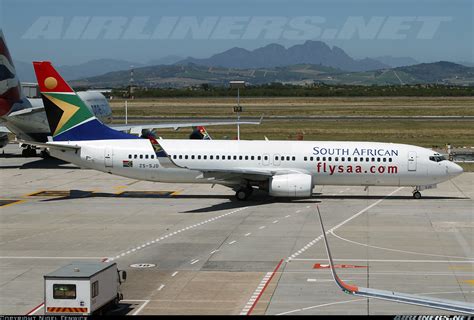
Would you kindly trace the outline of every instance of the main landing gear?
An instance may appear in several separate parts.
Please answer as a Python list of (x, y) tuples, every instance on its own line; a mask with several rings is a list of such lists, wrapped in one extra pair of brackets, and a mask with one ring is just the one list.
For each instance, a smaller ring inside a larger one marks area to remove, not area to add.
[(413, 198), (415, 199), (419, 199), (421, 198), (421, 194), (418, 187), (415, 187), (415, 188), (412, 193), (413, 193)]
[(247, 200), (251, 195), (253, 191), (253, 188), (249, 186), (247, 187), (238, 189), (236, 192), (235, 197), (236, 195), (237, 200), (242, 201)]
[(22, 149), (22, 157), (36, 157), (37, 155), (36, 149), (33, 147), (28, 145)]

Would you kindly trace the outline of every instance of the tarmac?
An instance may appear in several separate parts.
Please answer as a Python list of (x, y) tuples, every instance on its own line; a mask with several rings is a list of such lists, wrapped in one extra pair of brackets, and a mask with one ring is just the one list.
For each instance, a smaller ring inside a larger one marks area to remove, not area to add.
[(366, 190), (362, 187), (316, 186), (313, 198), (300, 200), (274, 199), (257, 192), (248, 202), (236, 201), (232, 190), (221, 186), (155, 183), (128, 179), (77, 167), (54, 159), (22, 158), (17, 145), (9, 144), (0, 160), (0, 314), (43, 314), (43, 275), (73, 261), (113, 261), (128, 274), (127, 281), (121, 285), (124, 299), (114, 314), (233, 314), (307, 315), (330, 314), (451, 314), (446, 311), (348, 295), (337, 287), (330, 274), (319, 221), (315, 212), (317, 204), (321, 211), (332, 252), (340, 278), (347, 283), (365, 287), (425, 295), (474, 303), (474, 173), (465, 173), (431, 190), (422, 191), (423, 199), (413, 200), (410, 188), (388, 187), (372, 187)]

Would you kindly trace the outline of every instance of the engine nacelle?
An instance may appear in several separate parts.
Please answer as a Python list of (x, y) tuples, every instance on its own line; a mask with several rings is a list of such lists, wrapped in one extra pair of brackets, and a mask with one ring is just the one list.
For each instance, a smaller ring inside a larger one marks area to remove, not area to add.
[(305, 174), (291, 174), (277, 175), (270, 178), (269, 185), (269, 195), (277, 197), (307, 197), (311, 196), (312, 192), (312, 179), (311, 175)]

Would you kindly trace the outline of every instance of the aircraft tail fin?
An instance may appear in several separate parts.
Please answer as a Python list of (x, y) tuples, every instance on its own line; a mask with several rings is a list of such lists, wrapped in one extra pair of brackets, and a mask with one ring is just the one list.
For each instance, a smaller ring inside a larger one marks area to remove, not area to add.
[(7, 115), (12, 109), (14, 104), (21, 102), (23, 96), (20, 83), (18, 78), (16, 74), (16, 71), (3, 34), (2, 30), (0, 28), (0, 117)]
[(100, 122), (92, 113), (83, 101), (54, 68), (50, 62), (33, 62), (34, 68), (41, 93), (48, 121), (53, 138), (53, 141), (70, 141), (93, 140), (132, 139), (138, 139), (138, 137), (114, 130)]

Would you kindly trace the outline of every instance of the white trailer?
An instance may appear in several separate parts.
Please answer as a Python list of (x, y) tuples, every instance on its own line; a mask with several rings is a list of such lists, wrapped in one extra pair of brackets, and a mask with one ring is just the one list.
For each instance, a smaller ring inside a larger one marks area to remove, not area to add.
[(126, 279), (126, 275), (125, 271), (118, 271), (116, 263), (107, 262), (75, 262), (60, 268), (44, 276), (44, 305), (45, 314), (49, 315), (54, 314), (76, 314), (89, 315), (95, 313), (101, 313), (111, 306), (118, 303), (123, 297), (120, 291), (120, 283)]

